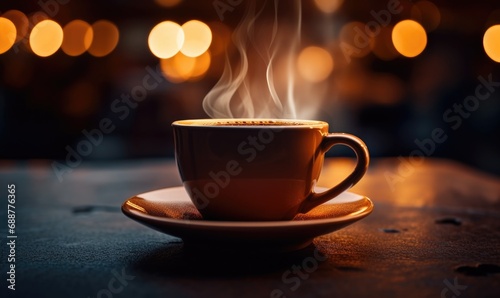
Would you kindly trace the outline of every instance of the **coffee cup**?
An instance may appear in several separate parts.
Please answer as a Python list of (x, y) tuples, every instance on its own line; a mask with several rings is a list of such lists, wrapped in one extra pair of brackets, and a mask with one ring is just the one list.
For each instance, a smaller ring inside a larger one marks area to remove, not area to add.
[[(328, 123), (314, 120), (260, 119), (197, 119), (193, 120), (182, 120), (173, 122), (176, 161), (183, 184), (193, 203), (206, 220), (245, 221), (266, 221), (289, 220), (299, 213), (305, 213), (317, 206), (330, 200), (348, 189), (360, 180), (366, 172), (369, 162), (368, 149), (361, 139), (349, 134), (328, 132)], [(323, 192), (318, 193), (314, 190), (322, 169), (325, 153), (334, 145), (344, 145), (350, 147), (356, 153), (357, 163), (353, 171), (343, 181)]]

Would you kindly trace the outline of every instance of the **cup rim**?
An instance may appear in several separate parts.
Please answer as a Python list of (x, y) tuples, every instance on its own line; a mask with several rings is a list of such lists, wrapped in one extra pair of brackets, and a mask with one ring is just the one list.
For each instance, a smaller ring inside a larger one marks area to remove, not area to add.
[[(318, 120), (296, 119), (263, 118), (208, 118), (204, 119), (198, 118), (200, 119), (193, 119), (177, 120), (172, 123), (172, 126), (192, 127), (215, 128), (253, 128), (268, 127), (288, 129), (309, 128), (322, 128), (328, 125), (328, 123), (323, 121)], [(281, 122), (286, 123), (283, 125), (278, 124), (268, 125), (263, 122)], [(224, 124), (226, 122), (237, 122), (238, 125)], [(247, 126), (245, 122), (249, 122)], [(258, 124), (260, 125), (253, 125)], [(295, 125), (288, 125), (293, 124)]]

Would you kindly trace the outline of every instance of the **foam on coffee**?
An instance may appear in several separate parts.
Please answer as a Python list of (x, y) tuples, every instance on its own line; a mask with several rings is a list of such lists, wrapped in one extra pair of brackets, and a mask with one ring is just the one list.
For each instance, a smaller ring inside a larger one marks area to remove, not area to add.
[(206, 126), (257, 126), (308, 126), (321, 124), (322, 122), (318, 121), (308, 120), (297, 120), (267, 119), (205, 119), (201, 120), (189, 120), (183, 121), (177, 124), (185, 125)]
[(203, 125), (228, 126), (284, 126), (303, 125), (304, 123), (297, 122), (291, 121), (266, 120), (265, 120), (233, 120), (229, 121), (217, 121), (210, 124), (205, 124)]

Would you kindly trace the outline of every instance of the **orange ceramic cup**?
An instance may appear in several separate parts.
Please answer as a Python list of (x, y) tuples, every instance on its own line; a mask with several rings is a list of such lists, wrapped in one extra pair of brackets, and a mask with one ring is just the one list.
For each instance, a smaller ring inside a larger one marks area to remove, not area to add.
[[(367, 170), (369, 162), (369, 154), (366, 145), (358, 138), (352, 135), (341, 133), (328, 133), (328, 122), (305, 120), (259, 119), (200, 119), (175, 121), (172, 125), (175, 139), (175, 157), (183, 184), (192, 201), (206, 220), (263, 221), (290, 220), (298, 213), (304, 213), (342, 193), (360, 180)], [(322, 193), (313, 192), (322, 168), (325, 154), (333, 145), (346, 145), (353, 149), (357, 156), (357, 163), (352, 173), (341, 182)]]

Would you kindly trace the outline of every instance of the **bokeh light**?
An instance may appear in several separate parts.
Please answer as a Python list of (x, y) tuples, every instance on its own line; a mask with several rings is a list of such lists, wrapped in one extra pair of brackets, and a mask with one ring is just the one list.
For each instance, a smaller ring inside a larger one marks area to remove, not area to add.
[(392, 39), (394, 46), (398, 52), (402, 55), (406, 57), (415, 57), (419, 55), (425, 49), (427, 42), (427, 36), (425, 30), (418, 22), (411, 20), (403, 20), (394, 26), (392, 33)]
[(334, 64), (333, 59), (329, 52), (322, 48), (314, 46), (310, 46), (302, 50), (298, 57), (297, 63), (297, 67), (299, 72), (304, 79), (310, 82), (316, 83), (325, 80), (329, 76), (333, 69)]
[(412, 6), (411, 11), (411, 18), (417, 21), (428, 31), (432, 31), (436, 29), (439, 25), (441, 20), (441, 14), (438, 7), (433, 3), (429, 1), (423, 0), (425, 1), (419, 1)]
[(197, 57), (190, 57), (185, 55), (180, 52), (173, 57), (168, 59), (161, 59), (160, 63), (161, 69), (165, 77), (171, 82), (175, 83), (179, 83), (187, 81), (194, 81), (204, 76), (208, 70), (210, 66), (211, 60), (211, 56), (208, 50), (201, 55)]
[(93, 39), (93, 31), (91, 26), (87, 22), (80, 20), (74, 20), (66, 25), (63, 30), (64, 34), (64, 37), (62, 45), (62, 49), (67, 55), (72, 56), (77, 56), (82, 54), (89, 49)]
[(116, 25), (109, 21), (105, 20), (101, 20), (96, 22), (92, 25), (93, 37), (92, 42), (88, 50), (90, 54), (96, 57), (102, 57), (107, 55), (113, 51), (117, 45), (119, 40), (119, 31)]
[(195, 57), (199, 56), (205, 52), (209, 48), (212, 41), (212, 33), (209, 26), (201, 21), (196, 20), (192, 20), (187, 22), (182, 25), (182, 29), (184, 33), (184, 41), (180, 50), (184, 55), (191, 57)]
[(3, 17), (10, 20), (15, 25), (17, 33), (17, 36), (15, 42), (18, 42), (25, 37), (28, 31), (29, 27), (29, 23), (28, 18), (25, 14), (18, 10), (10, 10), (6, 12), (1, 16)]
[(28, 52), (33, 53), (32, 49), (30, 45), (29, 40), (31, 33), (36, 25), (42, 21), (46, 20), (50, 20), (49, 16), (44, 12), (42, 11), (37, 11), (33, 12), (28, 14), (26, 14), (28, 19), (28, 29), (23, 42), (20, 42), (19, 45), (24, 51)]
[(155, 56), (159, 58), (164, 59), (170, 58), (177, 54), (181, 48), (184, 42), (184, 32), (179, 24), (171, 21), (165, 21), (156, 25), (151, 31), (148, 38), (148, 43), (150, 50)]
[(0, 17), (0, 54), (4, 53), (10, 49), (14, 44), (16, 39), (16, 28), (13, 22), (10, 20), (6, 18), (2, 17)]
[(34, 26), (31, 32), (29, 41), (32, 51), (37, 55), (41, 57), (46, 57), (51, 55), (55, 53), (61, 46), (63, 39), (63, 30), (59, 24), (54, 21), (50, 20), (43, 20)]
[(156, 3), (161, 6), (166, 7), (173, 7), (181, 3), (183, 1), (181, 0), (155, 0)]
[(323, 12), (328, 14), (336, 12), (339, 9), (343, 2), (343, 0), (314, 0), (315, 3), (318, 8), (319, 9)]
[(197, 80), (203, 77), (207, 72), (211, 64), (211, 55), (209, 51), (206, 51), (201, 55), (195, 58), (196, 60), (195, 66), (193, 67), (190, 80)]
[(483, 43), (484, 49), (486, 53), (492, 60), (496, 62), (500, 62), (500, 25), (495, 25), (490, 27), (486, 30), (486, 31), (483, 38)]

